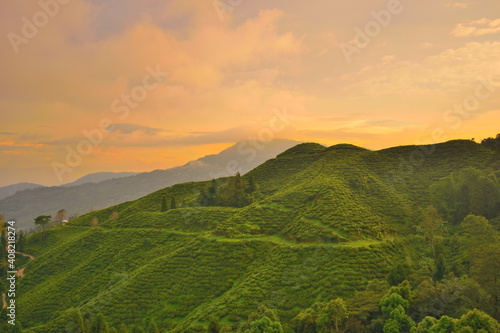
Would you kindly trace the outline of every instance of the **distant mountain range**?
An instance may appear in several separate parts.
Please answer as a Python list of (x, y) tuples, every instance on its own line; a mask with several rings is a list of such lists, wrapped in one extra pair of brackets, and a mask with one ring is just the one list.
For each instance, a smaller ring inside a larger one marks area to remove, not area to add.
[(40, 187), (44, 187), (43, 185), (31, 183), (17, 183), (19, 184), (7, 185), (9, 186), (0, 187), (0, 199), (3, 199), (16, 193), (17, 192), (24, 190), (36, 188)]
[(85, 176), (79, 179), (74, 182), (62, 185), (60, 185), (65, 187), (81, 185), (87, 183), (96, 183), (108, 180), (113, 179), (121, 178), (131, 176), (138, 174), (137, 172), (121, 172), (117, 173), (113, 172), (99, 172), (97, 173), (93, 173)]
[[(179, 183), (207, 180), (220, 177), (233, 175), (237, 172), (244, 174), (271, 158), (296, 145), (298, 141), (280, 139), (261, 143), (240, 142), (217, 154), (209, 155), (181, 166), (169, 169), (129, 175), (122, 173), (113, 174), (107, 173), (99, 173), (86, 176), (73, 183), (52, 187), (44, 187), (34, 184), (30, 187), (20, 188), (20, 184), (12, 185), (11, 194), (4, 196), (0, 202), (0, 213), (4, 214), (6, 219), (16, 220), (19, 228), (33, 228), (33, 221), (36, 216), (45, 214), (54, 216), (58, 210), (65, 209), (69, 216), (86, 213), (92, 210), (103, 208), (127, 201), (135, 200), (154, 191)], [(113, 179), (109, 179), (111, 175)]]
[[(61, 185), (61, 186), (65, 187), (81, 185), (87, 183), (97, 183), (102, 181), (130, 176), (135, 175), (139, 173), (133, 172), (121, 172), (117, 173), (113, 172), (99, 172), (86, 175), (73, 182)], [(47, 187), (45, 185), (30, 183), (23, 182), (16, 184), (0, 187), (0, 200), (15, 194), (20, 191), (43, 187)]]

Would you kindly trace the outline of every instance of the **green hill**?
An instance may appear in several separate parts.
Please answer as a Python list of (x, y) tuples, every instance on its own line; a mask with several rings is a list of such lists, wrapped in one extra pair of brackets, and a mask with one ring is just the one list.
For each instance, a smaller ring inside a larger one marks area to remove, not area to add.
[[(204, 331), (210, 317), (215, 316), (224, 324), (237, 327), (261, 304), (276, 308), (282, 323), (288, 323), (301, 311), (315, 303), (341, 297), (349, 299), (358, 291), (364, 290), (370, 281), (386, 278), (396, 264), (416, 255), (411, 238), (424, 208), (433, 202), (430, 187), (442, 178), (471, 167), (482, 170), (487, 168), (492, 152), (471, 141), (459, 140), (431, 146), (409, 146), (373, 151), (346, 144), (327, 147), (311, 143), (297, 145), (242, 176), (246, 198), (252, 198), (241, 207), (231, 207), (222, 203), (209, 205), (201, 199), (217, 184), (218, 194), (237, 183), (232, 177), (210, 182), (183, 183), (157, 191), (140, 199), (86, 214), (73, 220), (67, 225), (47, 229), (44, 241), (40, 233), (30, 236), (26, 252), (37, 258), (26, 264), (25, 277), (20, 280), (17, 302), (19, 318), (27, 332), (64, 332), (72, 319), (71, 308), (78, 308), (86, 318), (102, 312), (111, 326), (145, 324), (146, 320), (155, 319), (159, 327), (170, 332)], [(173, 197), (178, 208), (161, 211), (163, 201), (170, 203)], [(258, 185), (250, 192), (247, 187), (253, 182)]]

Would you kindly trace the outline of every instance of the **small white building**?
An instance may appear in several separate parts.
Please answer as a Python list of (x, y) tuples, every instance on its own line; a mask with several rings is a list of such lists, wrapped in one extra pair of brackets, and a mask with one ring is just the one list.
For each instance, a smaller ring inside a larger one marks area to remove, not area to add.
[(62, 220), (61, 223), (61, 225), (65, 225), (68, 221), (69, 220)]

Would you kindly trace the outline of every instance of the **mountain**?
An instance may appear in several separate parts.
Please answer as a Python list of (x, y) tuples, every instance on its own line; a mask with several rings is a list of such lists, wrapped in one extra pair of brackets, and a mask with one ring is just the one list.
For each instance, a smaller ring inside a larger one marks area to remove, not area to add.
[(261, 143), (241, 142), (226, 149), (218, 154), (210, 155), (188, 163), (186, 165), (165, 170), (157, 170), (126, 177), (106, 180), (98, 183), (87, 183), (79, 185), (40, 188), (22, 191), (0, 201), (0, 211), (8, 219), (16, 220), (18, 228), (32, 228), (34, 218), (39, 215), (54, 215), (61, 209), (65, 209), (69, 216), (86, 213), (92, 210), (103, 208), (126, 201), (134, 200), (159, 189), (175, 184), (184, 182), (206, 180), (235, 174), (236, 172), (245, 173), (258, 165), (297, 144), (295, 140), (275, 140)]
[[(429, 204), (439, 204), (432, 191), (444, 184), (445, 190), (452, 189), (447, 180), (458, 182), (462, 174), (499, 172), (490, 168), (492, 152), (471, 141), (459, 140), (430, 146), (406, 146), (374, 151), (346, 144), (327, 147), (312, 143), (299, 144), (260, 165), (241, 177), (226, 177), (211, 181), (182, 183), (162, 189), (139, 199), (89, 213), (72, 220), (68, 224), (47, 229), (43, 240), (40, 232), (29, 237), (26, 251), (36, 258), (27, 263), (23, 278), (19, 282), (16, 304), (17, 314), (26, 332), (64, 332), (78, 320), (77, 309), (87, 321), (102, 313), (111, 327), (143, 325), (154, 319), (163, 332), (205, 332), (210, 318), (216, 318), (235, 332), (260, 305), (275, 309), (282, 323), (289, 329), (293, 318), (316, 302), (327, 302), (338, 297), (348, 300), (354, 309), (367, 308), (365, 319), (378, 309), (386, 278), (394, 272), (407, 276), (401, 263), (414, 266), (416, 285), (432, 273), (435, 251), (418, 233), (418, 225)], [(481, 176), (481, 186), (468, 188), (471, 202), (479, 205), (482, 185), (492, 184), (498, 190), (496, 179)], [(458, 237), (442, 243), (441, 251), (448, 261), (456, 260), (456, 248), (462, 243)], [(491, 187), (484, 186), (487, 195), (494, 193)], [(176, 208), (163, 203), (176, 201)]]
[(73, 182), (62, 185), (64, 187), (74, 186), (81, 185), (87, 183), (98, 183), (107, 180), (126, 177), (137, 175), (139, 173), (133, 172), (121, 172), (117, 173), (113, 172), (100, 172), (96, 173), (92, 173), (80, 178)]
[(42, 185), (31, 183), (17, 183), (19, 184), (7, 185), (9, 186), (0, 187), (0, 200), (12, 195), (19, 191), (30, 189), (38, 188), (41, 187), (45, 187)]

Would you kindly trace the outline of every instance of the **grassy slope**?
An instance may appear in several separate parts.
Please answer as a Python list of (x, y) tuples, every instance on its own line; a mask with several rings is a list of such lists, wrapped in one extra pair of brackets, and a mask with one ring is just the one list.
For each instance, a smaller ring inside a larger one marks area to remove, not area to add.
[[(178, 203), (182, 200), (189, 206), (193, 206), (199, 192), (208, 183), (185, 183), (161, 190), (138, 200), (88, 214), (72, 221), (72, 225), (47, 230), (47, 240), (41, 242), (38, 234), (31, 237), (28, 251), (37, 258), (26, 265), (25, 278), (20, 281), (19, 314), (24, 327), (32, 327), (31, 332), (62, 332), (68, 322), (66, 309), (77, 306), (84, 312), (102, 312), (113, 325), (120, 323), (134, 324), (147, 317), (154, 317), (163, 328), (178, 332), (187, 331), (193, 323), (206, 321), (208, 315), (217, 315), (225, 322), (234, 324), (243, 319), (261, 303), (278, 308), (282, 321), (288, 321), (301, 309), (309, 306), (315, 301), (351, 296), (355, 290), (362, 289), (370, 279), (383, 278), (395, 262), (410, 254), (411, 249), (401, 236), (409, 232), (420, 208), (429, 203), (427, 188), (433, 181), (467, 166), (482, 167), (491, 153), (471, 141), (453, 141), (434, 146), (435, 150), (428, 155), (418, 147), (398, 147), (375, 152), (348, 145), (339, 145), (328, 148), (315, 144), (302, 144), (261, 165), (244, 177), (252, 175), (261, 188), (264, 199), (244, 208), (214, 207), (189, 207), (159, 213), (162, 196), (175, 196)], [(260, 228), (257, 234), (245, 234), (249, 226)], [(100, 227), (89, 228), (93, 218), (98, 218)], [(110, 220), (111, 212), (119, 212), (117, 221)], [(235, 230), (240, 233), (232, 238), (224, 236)], [(400, 161), (411, 159), (415, 162), (410, 166)], [(421, 164), (418, 151), (425, 155)], [(165, 226), (159, 231), (151, 226)]]

